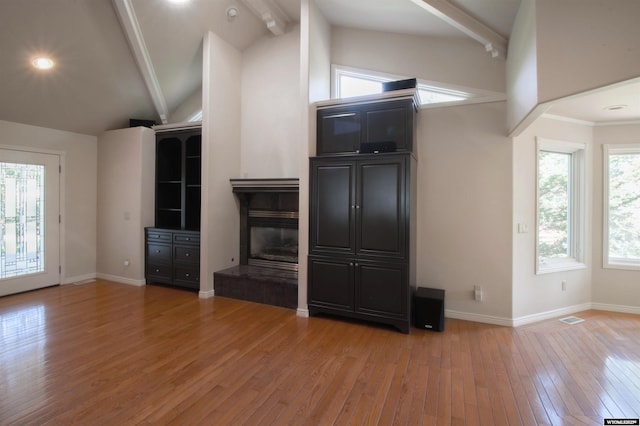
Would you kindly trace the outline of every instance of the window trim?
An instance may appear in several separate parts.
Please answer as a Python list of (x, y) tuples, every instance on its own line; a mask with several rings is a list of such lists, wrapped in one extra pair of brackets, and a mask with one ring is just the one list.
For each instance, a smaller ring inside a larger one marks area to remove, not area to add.
[(640, 261), (631, 261), (624, 259), (618, 259), (612, 262), (609, 257), (609, 160), (610, 154), (640, 154), (640, 143), (635, 144), (603, 144), (603, 238), (602, 242), (603, 264), (603, 268), (607, 269), (640, 270)]
[[(585, 243), (586, 187), (586, 153), (587, 145), (582, 143), (554, 140), (537, 137), (536, 156), (536, 168), (535, 172), (536, 180), (536, 197), (535, 201), (536, 209), (535, 252), (535, 271), (537, 275), (542, 274), (586, 268)], [(540, 190), (539, 183), (539, 160), (541, 151), (571, 154), (570, 199), (569, 211), (570, 219), (569, 240), (571, 257), (566, 258), (552, 258), (541, 262), (539, 251)]]
[[(421, 79), (417, 79), (418, 90), (426, 90), (465, 97), (465, 100), (459, 100), (446, 102), (426, 103), (421, 103), (418, 108), (422, 109), (458, 105), (503, 101), (507, 99), (504, 93), (483, 90)], [(331, 64), (331, 95), (333, 99), (340, 99), (340, 75), (346, 75), (366, 79), (379, 82), (386, 82), (405, 79), (409, 77), (387, 73), (345, 66), (336, 64)]]

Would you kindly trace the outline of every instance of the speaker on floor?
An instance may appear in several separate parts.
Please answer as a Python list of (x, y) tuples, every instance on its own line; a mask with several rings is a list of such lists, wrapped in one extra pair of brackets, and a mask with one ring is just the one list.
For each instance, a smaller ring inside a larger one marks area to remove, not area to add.
[(414, 326), (418, 328), (439, 331), (444, 331), (444, 301), (445, 291), (441, 289), (423, 288), (418, 288), (413, 297), (413, 314)]

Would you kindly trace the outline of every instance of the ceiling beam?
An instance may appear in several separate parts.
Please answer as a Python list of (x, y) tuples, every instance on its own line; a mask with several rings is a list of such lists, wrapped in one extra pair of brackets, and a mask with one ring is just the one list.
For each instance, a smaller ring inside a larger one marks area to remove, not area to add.
[(460, 8), (454, 5), (447, 0), (409, 0), (411, 1), (464, 33), (482, 44), (487, 52), (489, 52), (493, 58), (506, 58), (507, 46), (507, 39), (502, 36), (485, 24), (481, 22)]
[(285, 12), (272, 0), (242, 0), (245, 5), (257, 16), (261, 19), (272, 33), (277, 36), (284, 34), (286, 31), (289, 19)]
[(168, 121), (168, 108), (147, 49), (131, 0), (113, 0), (114, 6), (122, 27), (128, 40), (132, 52), (161, 121), (165, 125)]

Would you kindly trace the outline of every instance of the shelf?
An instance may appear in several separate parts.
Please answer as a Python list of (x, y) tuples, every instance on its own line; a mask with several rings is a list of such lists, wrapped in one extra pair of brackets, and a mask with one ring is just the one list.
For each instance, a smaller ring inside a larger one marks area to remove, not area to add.
[(156, 144), (156, 227), (162, 228), (199, 230), (200, 225), (201, 195), (201, 138), (200, 129), (176, 129), (172, 131), (157, 132)]

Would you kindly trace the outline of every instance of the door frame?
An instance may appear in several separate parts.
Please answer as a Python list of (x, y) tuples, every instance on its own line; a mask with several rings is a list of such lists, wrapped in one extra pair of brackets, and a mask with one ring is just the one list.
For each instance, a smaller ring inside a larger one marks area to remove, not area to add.
[(24, 146), (18, 145), (0, 144), (0, 149), (26, 152), (31, 153), (50, 155), (57, 155), (59, 158), (59, 162), (61, 170), (59, 174), (59, 212), (61, 219), (59, 223), (59, 245), (58, 249), (59, 253), (60, 273), (59, 272), (60, 285), (67, 284), (66, 279), (66, 245), (65, 241), (66, 229), (66, 213), (65, 209), (66, 191), (66, 152), (58, 150), (53, 150), (44, 148)]

